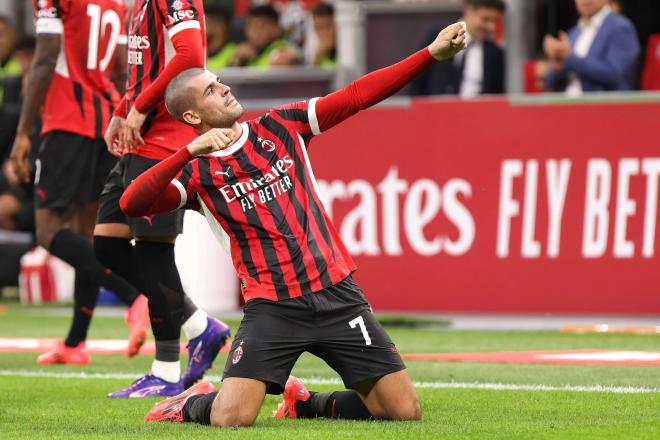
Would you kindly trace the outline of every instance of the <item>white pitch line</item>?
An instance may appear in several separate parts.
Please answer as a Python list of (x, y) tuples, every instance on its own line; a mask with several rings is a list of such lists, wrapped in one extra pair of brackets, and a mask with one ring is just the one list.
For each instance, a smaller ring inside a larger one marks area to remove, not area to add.
[[(586, 392), (620, 394), (651, 394), (660, 393), (660, 388), (651, 388), (624, 386), (609, 386), (597, 385), (581, 386), (569, 385), (559, 386), (536, 384), (538, 385), (492, 383), (433, 382), (432, 382), (415, 382), (416, 388), (429, 389), (471, 389), (505, 391)], [(41, 371), (15, 370), (0, 370), (0, 376), (64, 379), (130, 380), (138, 378), (140, 374), (122, 373), (57, 373)], [(308, 385), (342, 385), (341, 380), (333, 378), (310, 377), (301, 379)], [(221, 382), (221, 376), (209, 375), (204, 379), (214, 382)]]

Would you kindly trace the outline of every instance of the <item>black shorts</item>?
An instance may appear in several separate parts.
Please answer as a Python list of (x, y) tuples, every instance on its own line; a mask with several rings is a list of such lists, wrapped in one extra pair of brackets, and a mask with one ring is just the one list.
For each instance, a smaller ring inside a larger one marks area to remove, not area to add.
[(373, 314), (370, 307), (360, 289), (350, 276), (341, 282), (323, 291), (277, 302), (261, 299), (254, 299), (247, 302), (244, 309), (244, 316), (234, 340), (226, 363), (223, 378), (232, 377), (250, 378), (266, 382), (268, 394), (281, 394), (292, 369), (299, 356), (306, 351), (322, 359), (339, 374), (347, 388), (351, 388), (363, 381), (380, 377), (406, 368), (393, 342)]
[(51, 131), (44, 135), (40, 144), (35, 165), (35, 206), (39, 209), (64, 210), (70, 207), (90, 203), (97, 201), (101, 192), (106, 178), (117, 160), (114, 156), (108, 153), (103, 139), (92, 139), (77, 134), (61, 131)]
[(119, 204), (120, 199), (126, 187), (141, 174), (159, 162), (159, 161), (131, 154), (127, 154), (119, 160), (108, 176), (99, 199), (99, 206), (97, 216), (97, 224), (120, 223), (129, 225), (134, 236), (139, 237), (172, 237), (181, 233), (183, 228), (183, 219), (184, 211), (180, 210), (148, 217), (141, 217), (137, 218), (127, 217), (121, 210)]

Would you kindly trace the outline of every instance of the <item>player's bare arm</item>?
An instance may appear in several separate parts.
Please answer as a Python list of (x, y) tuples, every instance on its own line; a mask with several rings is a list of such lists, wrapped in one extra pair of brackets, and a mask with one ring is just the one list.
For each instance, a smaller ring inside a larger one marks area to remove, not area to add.
[(124, 143), (129, 150), (135, 149), (137, 145), (144, 145), (144, 141), (141, 134), (141, 129), (148, 114), (139, 112), (133, 105), (128, 114), (124, 124)]
[(28, 160), (32, 146), (30, 139), (30, 135), (34, 127), (35, 122), (42, 106), (52, 80), (61, 43), (61, 36), (54, 34), (38, 34), (34, 59), (27, 76), (27, 81), (24, 88), (25, 93), (18, 126), (10, 158), (15, 173), (22, 182), (30, 182), (30, 168)]
[(114, 115), (111, 119), (105, 134), (104, 139), (109, 153), (117, 157), (121, 157), (125, 152), (124, 148), (123, 131), (124, 133), (125, 118)]

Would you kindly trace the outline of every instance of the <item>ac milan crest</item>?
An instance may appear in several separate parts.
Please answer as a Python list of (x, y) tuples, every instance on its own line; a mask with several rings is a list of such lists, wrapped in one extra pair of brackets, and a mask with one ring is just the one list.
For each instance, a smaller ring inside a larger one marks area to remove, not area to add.
[(241, 345), (238, 346), (234, 351), (231, 358), (233, 366), (234, 365), (236, 365), (241, 359), (243, 355), (242, 343), (241, 341)]

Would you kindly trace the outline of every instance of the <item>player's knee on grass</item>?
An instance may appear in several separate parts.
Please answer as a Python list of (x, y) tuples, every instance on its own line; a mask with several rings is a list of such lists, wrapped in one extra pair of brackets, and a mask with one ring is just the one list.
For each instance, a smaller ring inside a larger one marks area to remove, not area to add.
[(421, 420), (422, 416), (421, 404), (416, 394), (416, 395), (404, 397), (388, 402), (365, 402), (368, 409), (372, 416), (376, 419), (384, 420), (403, 421), (407, 420), (414, 421)]
[(413, 395), (408, 396), (397, 401), (387, 408), (388, 415), (388, 419), (393, 420), (406, 421), (404, 420), (419, 421), (422, 417), (421, 405), (417, 394), (413, 392)]
[(403, 370), (393, 373), (387, 374), (376, 381), (373, 385), (367, 382), (358, 385), (356, 389), (361, 395), (365, 404), (374, 418), (378, 419), (393, 420), (421, 420), (422, 414), (421, 405), (417, 393), (407, 370)]
[(260, 405), (256, 411), (252, 408), (241, 407), (241, 405), (234, 404), (230, 405), (220, 403), (222, 393), (220, 393), (214, 402), (211, 412), (211, 425), (217, 427), (245, 427), (253, 425), (258, 415)]
[(212, 426), (221, 427), (245, 427), (253, 425), (257, 417), (262, 406), (265, 395), (266, 387), (264, 383), (253, 379), (237, 378), (228, 378), (224, 380), (221, 391), (217, 396), (212, 405), (210, 421)]

